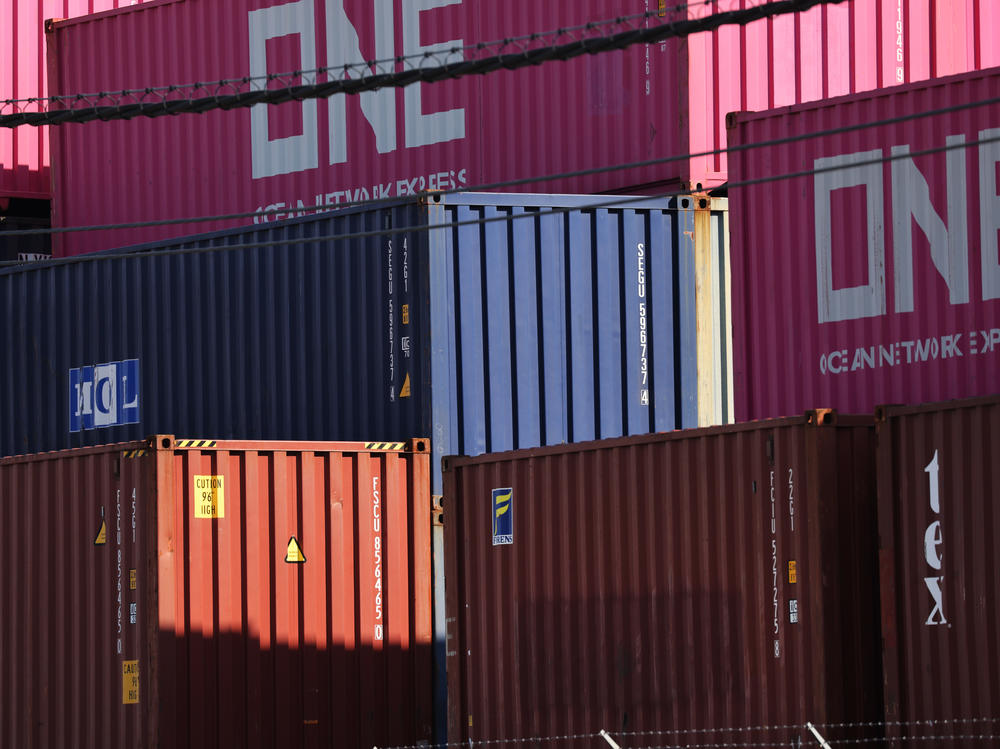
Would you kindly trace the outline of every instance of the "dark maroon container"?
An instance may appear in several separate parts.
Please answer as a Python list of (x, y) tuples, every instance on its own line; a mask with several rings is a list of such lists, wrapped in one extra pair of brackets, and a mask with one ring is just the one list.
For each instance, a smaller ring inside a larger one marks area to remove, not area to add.
[[(446, 460), (444, 470), (448, 625), (449, 741), (461, 742), (533, 737), (543, 745), (565, 745), (545, 738), (608, 731), (623, 746), (704, 743), (813, 741), (804, 724), (813, 722), (828, 740), (878, 736), (882, 717), (878, 603), (873, 419), (819, 411), (796, 418)], [(843, 722), (876, 726), (835, 727)]]

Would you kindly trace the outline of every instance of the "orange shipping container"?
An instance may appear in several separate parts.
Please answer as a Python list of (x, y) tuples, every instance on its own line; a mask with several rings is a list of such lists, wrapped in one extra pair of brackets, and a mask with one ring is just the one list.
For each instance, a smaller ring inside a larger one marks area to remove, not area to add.
[(220, 442), (158, 436), (148, 441), (0, 459), (0, 521), (5, 532), (0, 561), (0, 746), (177, 747), (371, 746), (428, 740), (431, 733), (431, 552), (430, 459), (426, 440), (398, 443)]

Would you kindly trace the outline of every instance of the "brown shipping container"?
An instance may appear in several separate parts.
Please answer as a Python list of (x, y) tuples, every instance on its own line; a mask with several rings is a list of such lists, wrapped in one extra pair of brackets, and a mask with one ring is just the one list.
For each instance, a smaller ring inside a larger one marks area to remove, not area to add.
[(403, 443), (220, 442), (157, 436), (148, 441), (0, 459), (0, 508), (4, 542), (0, 557), (0, 691), (0, 747), (242, 747), (368, 746), (429, 740), (431, 727), (431, 588), (429, 452), (426, 439)]
[[(997, 500), (1000, 483), (1000, 396), (913, 407), (882, 408), (877, 426), (878, 506), (879, 510), (886, 719), (890, 736), (910, 738), (897, 744), (920, 749), (1000, 743), (1000, 504)], [(934, 726), (919, 723), (933, 719)]]
[(811, 721), (828, 740), (876, 736), (882, 721), (873, 419), (816, 411), (802, 417), (445, 460), (444, 483), (447, 573), (449, 740), (462, 742), (531, 737), (554, 748), (566, 743), (545, 738), (574, 735), (601, 747), (598, 731), (607, 730), (622, 746), (805, 741), (816, 743), (804, 726)]

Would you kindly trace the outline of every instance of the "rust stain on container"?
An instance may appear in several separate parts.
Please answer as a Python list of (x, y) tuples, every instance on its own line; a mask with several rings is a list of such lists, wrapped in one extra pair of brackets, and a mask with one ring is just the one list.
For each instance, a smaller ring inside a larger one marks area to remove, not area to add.
[[(446, 460), (444, 472), (448, 626), (449, 740), (457, 742), (531, 738), (548, 747), (544, 737), (633, 731), (629, 746), (663, 742), (653, 731), (671, 731), (666, 744), (813, 740), (795, 726), (881, 720), (873, 419), (826, 413), (797, 418)], [(784, 726), (735, 734), (722, 728)], [(851, 738), (829, 730), (828, 739)], [(786, 581), (794, 561), (795, 583)]]
[[(7, 615), (0, 624), (1, 746), (196, 747), (407, 744), (431, 739), (431, 550), (430, 456), (427, 440), (414, 440), (401, 450), (361, 443), (178, 440), (160, 435), (147, 441), (0, 459), (0, 515), (5, 541), (0, 557), (0, 601)], [(289, 537), (296, 538), (305, 562), (285, 564)], [(224, 488), (224, 512), (198, 514), (198, 503), (220, 508)]]
[[(910, 736), (905, 745), (923, 749), (970, 745), (972, 735), (996, 739), (996, 718), (1000, 713), (1000, 683), (997, 676), (1000, 610), (1000, 554), (996, 543), (1000, 535), (1000, 513), (996, 501), (1000, 475), (1000, 397), (984, 398), (913, 407), (882, 408), (878, 427), (878, 494), (886, 718), (891, 736)], [(991, 720), (946, 721), (931, 727), (916, 724), (929, 718), (995, 718)], [(967, 737), (948, 741), (937, 738), (942, 735)]]

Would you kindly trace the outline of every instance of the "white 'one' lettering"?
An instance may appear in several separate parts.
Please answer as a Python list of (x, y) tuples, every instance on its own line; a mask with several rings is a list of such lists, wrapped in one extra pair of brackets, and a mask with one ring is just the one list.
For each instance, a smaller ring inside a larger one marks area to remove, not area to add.
[[(819, 323), (885, 315), (885, 255), (884, 251), (882, 170), (878, 160), (881, 156), (881, 150), (815, 159), (815, 169), (820, 170), (840, 166), (849, 168), (818, 172), (814, 179), (816, 262)], [(833, 287), (831, 195), (834, 190), (862, 185), (866, 188), (868, 255), (868, 284), (861, 286), (839, 289)], [(858, 166), (849, 166), (860, 162), (874, 162)]]
[[(885, 208), (883, 198), (882, 148), (869, 151), (815, 159), (814, 194), (816, 275), (818, 320), (822, 323), (886, 315), (885, 266)], [(932, 205), (929, 184), (910, 156), (909, 145), (892, 146), (891, 184), (894, 267), (894, 309), (897, 314), (914, 311), (914, 294), (913, 221), (927, 238), (934, 267), (947, 284), (950, 305), (966, 304), (971, 301), (966, 163), (965, 135), (950, 135), (945, 140), (950, 148), (946, 154), (947, 225)], [(861, 186), (866, 191), (867, 283), (856, 287), (833, 288), (832, 194), (836, 190)], [(978, 132), (979, 201), (982, 290), (983, 301), (1000, 298), (1000, 204), (996, 167), (1000, 160), (1000, 142), (987, 142), (1000, 137), (1000, 129), (988, 129)]]
[[(270, 140), (268, 133), (268, 104), (251, 107), (252, 177), (256, 179), (317, 168), (319, 164), (318, 120), (316, 100), (303, 100), (302, 104), (302, 134)], [(268, 74), (266, 45), (268, 40), (296, 34), (300, 41), (299, 69), (305, 71), (302, 84), (315, 83), (316, 75), (307, 72), (317, 69), (314, 0), (293, 2), (249, 12), (250, 72), (251, 77), (262, 77)], [(405, 141), (407, 149), (466, 138), (465, 108), (424, 114), (421, 82), (406, 86), (403, 93)], [(461, 4), (464, 0), (407, 0), (402, 6), (402, 56), (417, 56), (403, 64), (407, 70), (429, 64), (438, 65), (463, 61), (464, 40), (459, 39), (425, 45), (421, 43), (421, 12)], [(344, 7), (344, 0), (325, 0), (326, 65), (330, 78), (357, 73), (344, 69), (368, 58), (361, 51), (361, 40)], [(378, 153), (394, 152), (398, 147), (396, 97), (394, 87), (360, 93), (361, 110), (375, 136)], [(379, 63), (372, 68), (374, 74), (391, 73), (395, 68), (395, 29), (392, 0), (372, 0), (375, 58)], [(346, 94), (338, 94), (328, 99), (330, 165), (346, 163), (349, 157)], [(256, 80), (250, 86), (255, 90), (266, 89), (266, 80)]]

